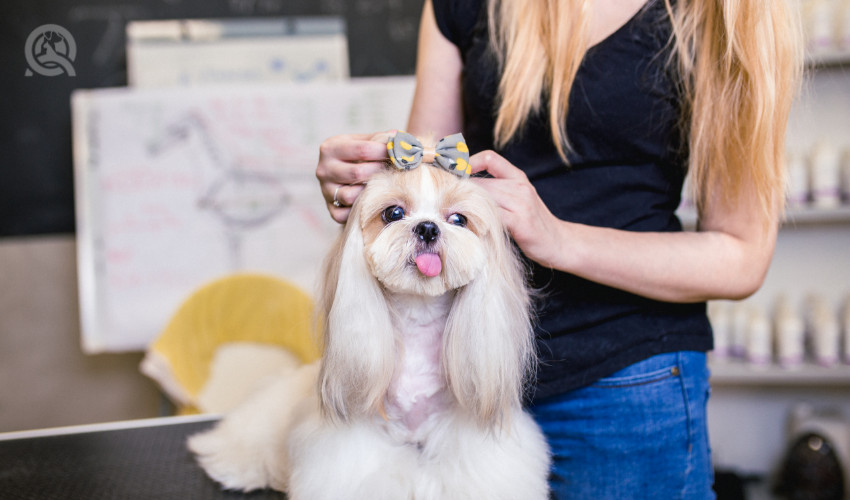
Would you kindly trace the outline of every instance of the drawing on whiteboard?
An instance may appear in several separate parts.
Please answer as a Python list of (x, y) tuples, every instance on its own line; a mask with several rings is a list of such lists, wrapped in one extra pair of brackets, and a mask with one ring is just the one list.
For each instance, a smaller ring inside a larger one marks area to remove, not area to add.
[(199, 140), (204, 158), (196, 158), (200, 167), (202, 159), (218, 171), (211, 181), (206, 183), (196, 202), (198, 208), (213, 214), (223, 226), (227, 243), (231, 271), (243, 270), (242, 242), (250, 230), (262, 227), (284, 212), (291, 199), (282, 176), (272, 174), (270, 168), (258, 169), (253, 164), (250, 168), (238, 159), (228, 158), (219, 146), (208, 124), (201, 113), (194, 111), (164, 128), (164, 136), (149, 144), (148, 151), (151, 159), (175, 148), (186, 147), (194, 134)]
[(281, 179), (260, 173), (234, 169), (229, 171), (210, 186), (207, 192), (199, 201), (199, 207), (215, 214), (224, 225), (228, 242), (231, 268), (234, 272), (243, 268), (242, 240), (250, 230), (264, 225), (283, 212), (289, 203), (289, 196)]

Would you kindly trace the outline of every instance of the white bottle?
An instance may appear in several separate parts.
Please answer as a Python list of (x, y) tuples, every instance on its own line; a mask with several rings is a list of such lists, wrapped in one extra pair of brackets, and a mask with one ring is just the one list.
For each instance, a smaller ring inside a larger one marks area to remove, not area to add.
[(838, 322), (834, 315), (823, 315), (816, 323), (815, 329), (813, 332), (813, 352), (816, 362), (821, 365), (827, 367), (835, 366), (839, 360), (839, 350), (840, 332)]
[(740, 359), (746, 357), (747, 347), (747, 331), (750, 307), (747, 303), (735, 302), (730, 304), (730, 321), (729, 350), (731, 357)]
[(805, 4), (805, 29), (808, 49), (810, 53), (817, 56), (834, 50), (835, 32), (835, 21), (832, 3), (825, 0), (811, 0)]
[(772, 338), (771, 326), (767, 316), (760, 308), (752, 307), (749, 311), (747, 323), (746, 350), (746, 359), (752, 366), (761, 368), (769, 366), (772, 362), (772, 347), (773, 343)]
[(850, 293), (845, 298), (841, 315), (841, 324), (843, 344), (843, 359), (846, 364), (850, 364)]
[(708, 305), (707, 313), (713, 330), (714, 348), (711, 354), (712, 360), (720, 362), (727, 361), (731, 354), (731, 326), (730, 307), (727, 302), (717, 301), (710, 301)]
[(808, 299), (807, 324), (807, 330), (810, 338), (812, 353), (815, 361), (822, 366), (830, 367), (836, 365), (839, 359), (840, 330), (837, 316), (822, 296), (814, 295)]
[(845, 54), (850, 54), (850, 0), (842, 0), (841, 4), (838, 8), (838, 16), (837, 43), (839, 50)]
[(821, 141), (811, 150), (809, 165), (809, 183), (813, 206), (823, 209), (830, 209), (838, 207), (840, 203), (839, 178), (839, 154), (837, 149), (826, 141)]
[[(846, 204), (850, 204), (850, 146), (843, 151), (840, 163), (839, 181), (842, 201)], [(847, 0), (849, 4), (850, 0)]]
[(787, 200), (790, 208), (801, 208), (806, 206), (809, 201), (809, 179), (806, 162), (804, 156), (798, 153), (789, 152), (786, 156), (786, 160), (788, 180)]
[(803, 364), (805, 356), (805, 324), (800, 314), (794, 310), (787, 298), (782, 297), (777, 301), (774, 322), (776, 355), (779, 365), (786, 369), (797, 369)]

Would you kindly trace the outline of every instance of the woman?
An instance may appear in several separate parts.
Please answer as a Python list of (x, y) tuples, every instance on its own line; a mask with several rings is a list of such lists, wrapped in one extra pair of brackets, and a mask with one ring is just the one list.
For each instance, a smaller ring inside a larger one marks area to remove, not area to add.
[[(416, 91), (408, 125), (410, 133), (440, 137), (462, 130), (473, 153), (472, 170), (490, 175), (473, 179), (492, 194), (514, 239), (531, 264), (533, 284), (542, 290), (537, 330), (540, 365), (528, 403), (554, 450), (551, 487), (556, 498), (711, 498), (713, 479), (705, 416), (709, 385), (705, 354), (713, 345), (705, 308), (707, 299), (743, 299), (760, 288), (771, 260), (784, 198), (784, 134), (801, 67), (799, 35), (795, 17), (782, 0), (426, 0), (420, 29)], [(331, 216), (342, 223), (368, 176), (381, 167), (386, 154), (378, 136), (342, 136), (323, 143), (317, 173)], [(683, 232), (675, 213), (687, 171), (699, 215), (697, 232)]]

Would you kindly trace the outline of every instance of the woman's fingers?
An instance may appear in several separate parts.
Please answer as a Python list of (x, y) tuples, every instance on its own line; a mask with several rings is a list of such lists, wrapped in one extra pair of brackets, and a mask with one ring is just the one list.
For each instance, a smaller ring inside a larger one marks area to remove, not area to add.
[(328, 209), (332, 219), (337, 223), (344, 224), (347, 220), (350, 214), (351, 207), (335, 207), (331, 205)]
[(316, 176), (320, 184), (320, 188), (332, 218), (338, 222), (346, 222), (350, 208), (371, 176), (385, 167), (387, 157), (386, 143), (396, 131), (387, 131), (373, 134), (354, 134), (335, 136), (324, 141), (320, 146), (319, 160), (316, 169)]
[(328, 203), (336, 207), (351, 207), (358, 196), (359, 196), (365, 186), (364, 184), (355, 184), (351, 185), (339, 184), (327, 184), (328, 193), (324, 193), (324, 187), (323, 192)]
[(340, 184), (352, 184), (365, 182), (374, 173), (383, 166), (387, 158), (386, 145), (379, 142), (359, 139), (347, 140), (340, 140), (326, 140), (320, 147), (320, 157), (316, 172), (317, 178), (322, 182), (334, 182)]
[(488, 150), (477, 153), (470, 158), (470, 163), (473, 174), (485, 171), (489, 173), (492, 177), (504, 179), (526, 179), (526, 174), (503, 157), (493, 151)]

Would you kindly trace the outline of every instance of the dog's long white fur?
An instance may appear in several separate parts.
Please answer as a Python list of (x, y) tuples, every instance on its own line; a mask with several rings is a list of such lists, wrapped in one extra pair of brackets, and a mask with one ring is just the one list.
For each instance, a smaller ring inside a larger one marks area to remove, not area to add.
[[(428, 166), (404, 173), (389, 172), (372, 179), (355, 204), (337, 246), (327, 260), (320, 309), (325, 312), (323, 360), (279, 379), (227, 416), (211, 431), (191, 437), (189, 445), (208, 474), (228, 489), (247, 490), (268, 487), (286, 491), (291, 500), (353, 499), (420, 500), (454, 499), (543, 500), (548, 494), (549, 451), (539, 427), (521, 407), (523, 385), (533, 362), (528, 293), (520, 263), (499, 219), (496, 205), (474, 184)], [(440, 230), (439, 240), (427, 250), (439, 253), (443, 266), (440, 276), (427, 278), (411, 262), (423, 244), (415, 238), (413, 227), (424, 221), (434, 222)], [(384, 225), (379, 216), (384, 207), (403, 204), (409, 217)], [(445, 220), (452, 213), (461, 213), (469, 219), (469, 227), (454, 226)]]

